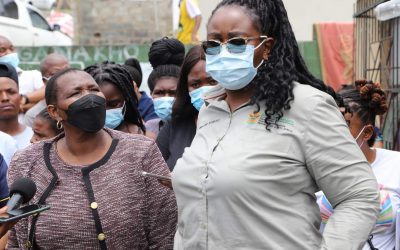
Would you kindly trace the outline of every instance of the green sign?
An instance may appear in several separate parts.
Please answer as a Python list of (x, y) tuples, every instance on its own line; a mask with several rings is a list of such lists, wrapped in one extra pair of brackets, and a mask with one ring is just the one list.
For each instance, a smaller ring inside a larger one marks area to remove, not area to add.
[(70, 61), (72, 67), (83, 68), (87, 66), (105, 61), (112, 61), (118, 63), (122, 63), (127, 59), (133, 57), (137, 58), (143, 62), (148, 62), (148, 52), (151, 45), (126, 45), (124, 46), (83, 46), (61, 47), (23, 47), (17, 48), (21, 62), (21, 68), (26, 69), (38, 69), (41, 62), (47, 54), (54, 52), (62, 54)]
[[(105, 61), (112, 61), (118, 63), (122, 63), (127, 59), (133, 57), (137, 58), (140, 62), (148, 62), (148, 52), (151, 45), (144, 45), (130, 44), (132, 45), (116, 46), (83, 46), (61, 47), (22, 47), (18, 48), (18, 51), (21, 62), (20, 67), (26, 70), (31, 69), (38, 69), (41, 62), (46, 55), (53, 52), (59, 53), (65, 55), (69, 60), (72, 67), (81, 68)], [(309, 69), (316, 77), (321, 79), (321, 74), (320, 61), (317, 42), (315, 40), (310, 42), (299, 42), (299, 48)], [(188, 51), (190, 47), (186, 47), (186, 51)]]

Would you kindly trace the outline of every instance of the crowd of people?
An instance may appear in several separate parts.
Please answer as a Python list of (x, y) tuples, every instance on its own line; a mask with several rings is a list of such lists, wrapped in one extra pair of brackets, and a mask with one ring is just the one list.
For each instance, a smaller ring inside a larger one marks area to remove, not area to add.
[[(400, 153), (374, 147), (377, 136), (376, 117), (387, 112), (386, 95), (378, 83), (361, 80), (337, 93), (309, 72), (301, 55), (282, 0), (222, 0), (212, 13), (207, 25), (207, 40), (185, 51), (185, 46), (176, 38), (161, 38), (153, 43), (149, 52), (149, 61), (153, 69), (146, 83), (142, 83), (143, 75), (139, 60), (131, 58), (120, 64), (111, 61), (99, 62), (82, 70), (70, 68), (67, 58), (57, 53), (48, 54), (41, 63), (40, 71), (25, 71), (19, 68), (19, 58), (10, 38), (0, 36), (0, 200), (1, 214), (7, 211), (8, 185), (22, 177), (29, 177), (35, 182), (38, 190), (29, 204), (48, 204), (52, 209), (0, 226), (0, 234), (7, 243), (6, 249), (283, 249), (364, 249), (397, 250), (400, 244), (396, 238), (397, 212), (400, 208)], [(148, 84), (150, 94), (139, 90), (142, 84)], [(160, 180), (142, 172), (167, 177)]]

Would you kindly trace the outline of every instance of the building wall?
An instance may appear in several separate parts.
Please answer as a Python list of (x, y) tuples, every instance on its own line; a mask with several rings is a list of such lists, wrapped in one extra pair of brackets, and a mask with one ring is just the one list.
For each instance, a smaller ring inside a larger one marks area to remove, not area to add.
[(75, 1), (74, 11), (77, 27), (75, 27), (76, 40), (76, 44), (81, 45), (119, 45), (137, 43), (149, 43), (164, 36), (172, 35), (172, 0), (111, 0), (113, 1), (105, 0), (101, 1), (97, 0)]
[[(116, 45), (136, 43), (149, 43), (160, 37), (173, 35), (176, 30), (173, 26), (173, 6), (178, 4), (178, 0), (101, 0), (86, 0), (84, 1), (73, 1), (76, 24), (76, 37), (75, 43), (79, 45)], [(296, 36), (299, 41), (309, 41), (313, 39), (313, 23), (334, 21), (335, 22), (352, 22), (353, 6), (356, 0), (283, 0)], [(206, 39), (206, 24), (210, 16), (212, 11), (221, 0), (200, 0), (199, 2), (203, 17), (202, 24), (200, 30), (200, 40)]]
[[(354, 4), (357, 0), (283, 0), (288, 13), (289, 18), (298, 41), (309, 41), (313, 39), (313, 24), (317, 22), (351, 22), (353, 14)], [(212, 11), (220, 1), (218, 0), (200, 0), (200, 7), (203, 13), (203, 23), (200, 32), (201, 39), (205, 39), (206, 35), (206, 23)]]

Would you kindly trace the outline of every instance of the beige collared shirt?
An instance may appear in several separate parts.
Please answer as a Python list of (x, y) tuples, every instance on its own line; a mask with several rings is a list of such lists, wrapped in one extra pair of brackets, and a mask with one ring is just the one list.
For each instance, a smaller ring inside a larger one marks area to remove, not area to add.
[[(190, 148), (186, 149), (184, 155), (177, 163), (173, 172), (173, 185), (177, 200), (179, 217), (174, 249), (210, 249), (214, 250), (235, 249), (276, 249), (289, 250), (336, 249), (345, 250), (358, 249), (363, 246), (376, 220), (379, 208), (377, 182), (365, 158), (352, 137), (346, 124), (333, 99), (329, 96), (309, 86), (295, 83), (293, 92), (295, 97), (290, 110), (284, 111), (284, 115), (276, 127), (266, 130), (263, 112), (255, 112), (257, 106), (243, 105), (232, 113), (223, 98), (210, 101), (207, 106), (203, 107), (199, 115), (197, 133)], [(320, 216), (314, 193), (322, 189), (335, 208), (335, 212), (327, 225), (323, 235), (319, 234)], [(216, 87), (212, 94), (218, 95), (221, 90)]]

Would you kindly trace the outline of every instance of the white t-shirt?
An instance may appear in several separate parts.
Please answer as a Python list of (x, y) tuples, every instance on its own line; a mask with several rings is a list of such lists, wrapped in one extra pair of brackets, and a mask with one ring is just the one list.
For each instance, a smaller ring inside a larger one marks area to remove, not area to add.
[(0, 132), (0, 152), (2, 155), (8, 166), (9, 166), (11, 160), (14, 154), (17, 150), (18, 149), (16, 141), (13, 138), (13, 137), (1, 131)]
[(197, 16), (201, 15), (201, 12), (197, 4), (197, 3), (192, 0), (186, 0), (186, 7), (188, 14), (192, 20), (194, 18)]
[(14, 136), (13, 137), (17, 144), (18, 149), (23, 149), (29, 145), (30, 145), (30, 141), (33, 135), (33, 131), (31, 127), (26, 126), (26, 127), (23, 132), (20, 133)]
[(18, 68), (17, 69), (19, 85), (19, 93), (22, 94), (26, 94), (32, 92), (41, 88), (44, 84), (42, 78), (41, 72), (34, 70), (23, 71), (22, 69)]
[[(380, 192), (380, 200), (381, 210), (374, 229), (372, 233), (373, 235), (372, 242), (375, 248), (382, 250), (393, 250), (395, 246), (396, 212), (400, 207), (400, 152), (381, 149), (376, 149), (376, 159), (371, 165), (373, 171), (379, 184)], [(320, 207), (322, 222), (321, 229), (323, 230), (329, 218), (333, 214), (333, 209), (326, 197), (320, 192), (316, 194), (317, 198), (317, 202)], [(363, 250), (371, 250), (369, 243), (363, 246)]]
[[(400, 207), (400, 152), (381, 149), (376, 149), (376, 159), (371, 165), (373, 171), (380, 185), (381, 203), (381, 212), (378, 218), (376, 226), (373, 231), (373, 237), (372, 242), (375, 248), (384, 250), (387, 249), (394, 249), (395, 245), (395, 238), (396, 212)], [(363, 250), (370, 250), (369, 246), (364, 246)]]

